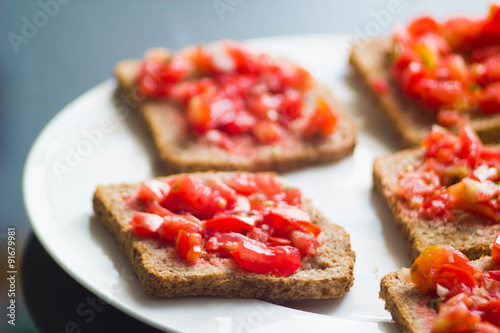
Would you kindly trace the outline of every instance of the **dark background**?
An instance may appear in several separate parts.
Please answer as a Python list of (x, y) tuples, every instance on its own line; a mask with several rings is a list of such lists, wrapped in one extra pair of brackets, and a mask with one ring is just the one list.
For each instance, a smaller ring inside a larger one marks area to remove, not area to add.
[[(143, 1), (95, 0), (25, 0), (2, 0), (0, 11), (1, 37), (0, 136), (0, 251), (2, 263), (0, 300), (6, 300), (6, 233), (8, 227), (16, 227), (16, 257), (18, 269), (16, 331), (23, 332), (36, 331), (32, 321), (22, 305), (22, 288), (39, 331), (63, 332), (77, 305), (92, 296), (57, 267), (30, 232), (29, 222), (25, 212), (21, 188), (23, 167), (30, 147), (39, 133), (55, 114), (67, 104), (90, 88), (110, 77), (115, 63), (122, 58), (140, 57), (147, 48), (154, 46), (166, 46), (177, 50), (187, 44), (226, 38), (241, 39), (276, 35), (329, 33), (344, 33), (359, 37), (365, 34), (383, 35), (389, 33), (395, 22), (407, 22), (409, 18), (426, 11), (441, 18), (458, 13), (470, 13), (483, 16), (487, 11), (488, 1), (454, 1), (400, 0), (401, 13), (392, 16), (388, 22), (378, 21), (379, 32), (368, 30), (392, 1), (372, 0), (329, 1), (313, 0), (147, 0)], [(82, 331), (110, 331), (109, 318), (125, 320), (130, 331), (139, 330), (141, 326), (107, 305), (102, 311), (96, 311), (96, 319), (92, 325), (81, 326)], [(5, 306), (2, 302), (0, 332), (12, 328), (6, 324)], [(22, 287), (20, 269), (22, 260), (25, 268)]]

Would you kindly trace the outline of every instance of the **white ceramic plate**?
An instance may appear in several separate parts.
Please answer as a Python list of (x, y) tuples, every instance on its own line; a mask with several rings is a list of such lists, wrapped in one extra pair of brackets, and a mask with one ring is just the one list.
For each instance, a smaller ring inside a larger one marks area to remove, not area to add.
[(190, 297), (175, 299), (154, 299), (146, 295), (109, 233), (99, 224), (92, 222), (93, 213), (91, 200), (96, 185), (139, 181), (155, 176), (151, 146), (144, 134), (144, 130), (136, 125), (137, 116), (114, 104), (115, 81), (111, 79), (90, 90), (63, 109), (45, 128), (32, 147), (25, 169), (23, 186), (25, 203), (34, 231), (46, 249), (62, 268), (89, 290), (119, 309), (144, 322), (160, 329), (187, 332), (271, 332), (275, 331), (300, 332), (335, 328), (339, 331), (387, 332), (396, 330), (378, 295), (380, 279), (384, 274), (410, 264), (403, 242), (380, 198), (372, 192), (372, 162), (374, 157), (390, 153), (395, 149), (384, 123), (361, 84), (351, 72), (347, 63), (349, 40), (348, 36), (316, 35), (265, 38), (248, 41), (252, 47), (288, 57), (309, 69), (318, 80), (330, 87), (359, 126), (358, 142), (354, 155), (332, 165), (308, 169), (284, 175), (290, 182), (300, 187), (332, 221), (344, 227), (351, 235), (352, 246), (357, 255), (354, 286), (348, 294), (339, 299), (289, 302), (279, 305), (256, 300), (228, 299), (209, 297)]

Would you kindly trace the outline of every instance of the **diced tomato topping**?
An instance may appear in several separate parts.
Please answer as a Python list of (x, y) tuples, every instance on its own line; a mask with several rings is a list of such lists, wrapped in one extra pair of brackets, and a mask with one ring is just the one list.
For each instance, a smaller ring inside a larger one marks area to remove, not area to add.
[(209, 186), (195, 182), (193, 178), (186, 174), (175, 177), (175, 178), (171, 180), (171, 189), (170, 193), (161, 204), (172, 212), (187, 212), (201, 219), (211, 219), (215, 214), (224, 210), (227, 208), (227, 199), (221, 196), (219, 191), (213, 190)]
[(500, 270), (480, 271), (472, 266), (464, 255), (450, 247), (441, 247), (435, 246), (426, 249), (414, 262), (410, 276), (412, 282), (419, 286), (423, 292), (430, 293), (438, 296), (443, 303), (437, 308), (438, 312), (432, 327), (432, 332), (500, 332)]
[[(438, 123), (446, 127), (462, 126), (470, 113), (500, 113), (500, 87), (495, 85), (500, 82), (500, 12), (498, 5), (492, 4), (489, 17), (485, 19), (471, 19), (463, 17), (457, 17), (449, 19), (440, 24), (430, 17), (422, 16), (412, 21), (406, 29), (398, 27), (393, 36), (394, 50), (390, 72), (392, 78), (410, 98), (414, 98), (430, 111), (437, 113)], [(460, 116), (465, 112), (465, 118)], [(378, 91), (375, 85), (373, 90)]]
[(371, 81), (371, 83), (372, 89), (378, 94), (386, 94), (389, 90), (389, 88), (387, 82), (383, 79), (375, 79)]
[(158, 215), (162, 217), (176, 215), (167, 209), (162, 206), (156, 201), (146, 201), (145, 206), (146, 212)]
[(254, 221), (250, 218), (246, 218), (233, 216), (226, 216), (210, 219), (205, 222), (205, 227), (211, 229), (218, 231), (227, 232), (235, 232), (245, 234), (249, 231), (253, 229), (254, 225)]
[(308, 119), (303, 133), (306, 138), (312, 138), (316, 137), (325, 138), (333, 133), (337, 125), (337, 117), (334, 113), (333, 109), (329, 106), (323, 98), (318, 98), (316, 101), (316, 107)]
[(496, 4), (491, 4), (489, 15), (482, 29), (482, 33), (494, 43), (500, 43), (500, 5)]
[(482, 111), (489, 114), (492, 113), (498, 113), (500, 110), (500, 82), (495, 82), (497, 83), (492, 84), (487, 87), (481, 92), (478, 95), (479, 105)]
[(480, 315), (470, 311), (468, 305), (472, 301), (464, 294), (460, 294), (444, 303), (441, 307), (433, 326), (432, 331), (433, 333), (456, 332), (467, 332), (474, 331), (477, 324), (480, 323), (481, 319)]
[(280, 181), (273, 175), (268, 173), (257, 174), (245, 173), (237, 173), (228, 179), (198, 179), (188, 174), (173, 176), (159, 183), (155, 180), (142, 184), (136, 196), (140, 199), (137, 206), (147, 212), (134, 212), (130, 224), (135, 233), (175, 243), (179, 256), (194, 264), (198, 263), (203, 253), (234, 259), (238, 265), (253, 272), (286, 276), (293, 273), (302, 265), (301, 256), (314, 256), (320, 243), (317, 238), (322, 229), (312, 223), (309, 214), (301, 208), (302, 202), (302, 194), (298, 188), (284, 188)]
[(178, 236), (180, 229), (190, 233), (203, 233), (203, 228), (201, 223), (192, 217), (183, 215), (173, 215), (171, 216), (167, 216), (163, 218), (163, 222), (160, 227), (157, 231), (160, 237), (172, 242), (176, 240), (177, 234)]
[(190, 63), (183, 58), (178, 56), (165, 55), (167, 56), (156, 56), (145, 61), (142, 65), (137, 78), (142, 93), (149, 96), (159, 97), (168, 95), (169, 90), (173, 84), (182, 79), (190, 69)]
[(301, 206), (302, 204), (302, 194), (299, 188), (289, 188), (289, 189), (285, 189), (284, 192), (286, 195), (286, 200), (289, 205), (297, 206)]
[[(269, 236), (268, 239), (269, 241), (278, 245), (290, 245), (292, 244), (292, 240), (286, 238), (271, 236)], [(294, 245), (294, 246), (298, 248), (298, 247)]]
[(317, 238), (307, 233), (301, 231), (295, 230), (291, 232), (291, 239), (293, 244), (299, 251), (302, 256), (314, 255), (319, 244)]
[(467, 123), (468, 119), (467, 117), (454, 110), (442, 110), (437, 113), (437, 123), (445, 127), (457, 127), (465, 125)]
[(241, 234), (232, 232), (228, 233), (221, 233), (217, 232), (211, 237), (207, 241), (205, 245), (208, 251), (213, 252), (217, 252), (224, 257), (231, 258), (232, 256), (231, 252), (235, 250), (238, 242), (251, 239)]
[[(440, 273), (444, 273), (449, 276), (452, 275), (456, 280), (465, 285), (468, 286), (470, 281), (470, 276), (465, 276), (469, 274), (473, 277), (476, 272), (479, 272), (474, 267), (470, 265), (469, 260), (461, 252), (450, 247), (445, 247), (433, 246), (424, 250), (412, 265), (411, 272), (411, 281), (418, 286), (425, 293), (429, 291), (436, 290), (437, 284), (440, 279)], [(451, 265), (463, 270), (464, 274), (457, 273), (457, 271), (453, 271), (450, 269), (440, 272), (440, 268), (444, 265)]]
[(456, 217), (452, 211), (466, 211), (481, 215), (496, 223), (500, 222), (500, 206), (497, 201), (500, 194), (500, 171), (500, 149), (493, 147), (484, 147), (479, 139), (469, 126), (460, 127), (458, 138), (439, 127), (434, 127), (426, 139), (422, 141), (422, 145), (425, 149), (425, 159), (423, 163), (417, 166), (413, 170), (401, 173), (395, 193), (409, 208), (425, 214), (429, 217), (437, 217), (452, 220)]
[(192, 263), (196, 263), (197, 259), (198, 259), (202, 252), (202, 236), (197, 233), (191, 233), (184, 231), (186, 230), (181, 229), (178, 234), (176, 242), (178, 252), (181, 258), (185, 258)]
[(438, 32), (439, 28), (440, 28), (439, 25), (432, 17), (428, 16), (423, 16), (416, 19), (409, 25), (408, 30), (411, 35), (415, 36), (419, 36), (423, 35), (427, 33), (434, 33)]
[(163, 218), (157, 215), (153, 214), (137, 212), (133, 212), (132, 217), (131, 224), (133, 231), (139, 235), (151, 234), (154, 233), (159, 229), (163, 222)]
[(168, 194), (170, 190), (170, 186), (166, 182), (153, 179), (145, 182), (141, 184), (140, 189), (138, 195), (142, 199), (150, 201), (161, 201)]
[(229, 185), (231, 187), (237, 192), (239, 193), (247, 196), (256, 192), (258, 189), (254, 176), (249, 174), (243, 173), (239, 174), (237, 174), (230, 180)]
[(274, 207), (268, 210), (266, 217), (271, 221), (276, 232), (280, 235), (290, 235), (291, 231), (297, 230), (317, 237), (321, 231), (321, 229), (313, 224), (311, 222), (309, 214), (303, 210), (293, 206), (281, 205), (283, 206)]
[(277, 123), (270, 121), (263, 121), (258, 123), (254, 128), (253, 126), (252, 132), (255, 137), (257, 141), (265, 144), (269, 144), (274, 143), (280, 140), (281, 134), (281, 127)]
[(269, 174), (257, 174), (253, 176), (258, 189), (269, 197), (270, 197), (282, 192), (282, 186), (273, 175)]
[[(307, 129), (299, 125), (311, 119), (304, 111), (304, 94), (312, 88), (315, 83), (310, 74), (303, 68), (283, 59), (274, 59), (264, 54), (250, 52), (243, 44), (226, 40), (205, 46), (191, 47), (175, 53), (157, 50), (146, 55), (136, 79), (142, 93), (147, 97), (167, 99), (184, 107), (187, 123), (202, 140), (210, 130), (220, 131), (226, 136), (220, 136), (231, 143), (216, 142), (218, 147), (233, 152), (234, 144), (240, 141), (235, 137), (247, 137), (257, 144), (271, 145), (280, 142), (293, 141), (300, 137), (309, 138), (309, 134), (302, 135)], [(324, 112), (315, 112), (311, 122), (318, 122), (323, 118), (326, 123), (321, 128), (321, 135), (329, 135), (335, 129), (333, 116)], [(214, 144), (213, 139), (206, 143)], [(297, 125), (289, 126), (295, 121)]]
[(494, 242), (493, 241), (492, 252), (492, 259), (500, 263), (500, 235), (497, 235)]
[(435, 277), (435, 281), (436, 285), (440, 285), (448, 290), (447, 297), (451, 297), (457, 294), (462, 293), (469, 293), (476, 284), (476, 281), (471, 271), (451, 264), (443, 264), (438, 270)]
[(300, 254), (297, 248), (289, 246), (280, 246), (266, 247), (263, 243), (251, 242), (245, 240), (237, 243), (236, 247), (232, 254), (236, 262), (242, 267), (253, 272), (267, 274), (274, 274), (284, 276), (290, 275), (303, 265), (300, 259)]
[(273, 231), (268, 228), (265, 230), (263, 228), (259, 227), (254, 227), (249, 233), (248, 231), (247, 237), (258, 241), (264, 243), (272, 242), (277, 243), (281, 245), (290, 245), (292, 241), (285, 239), (284, 240), (289, 242), (286, 244), (281, 244), (278, 242), (276, 242), (276, 237), (269, 236), (271, 235), (269, 234)]

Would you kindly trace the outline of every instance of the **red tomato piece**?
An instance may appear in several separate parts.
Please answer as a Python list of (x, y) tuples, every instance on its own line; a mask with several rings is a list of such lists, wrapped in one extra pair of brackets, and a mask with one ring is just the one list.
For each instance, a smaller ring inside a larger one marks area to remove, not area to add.
[(471, 271), (462, 268), (451, 264), (443, 264), (438, 270), (435, 276), (435, 283), (440, 285), (450, 291), (446, 295), (446, 297), (452, 297), (460, 293), (466, 292), (470, 292), (475, 285), (476, 285), (476, 281)]
[(492, 299), (487, 302), (479, 304), (478, 308), (482, 311), (481, 317), (483, 321), (486, 321), (492, 324), (500, 327), (500, 299)]
[(146, 212), (158, 215), (162, 217), (176, 215), (167, 209), (162, 206), (156, 201), (147, 201), (145, 205)]
[(500, 333), (500, 329), (492, 324), (491, 324), (487, 322), (481, 322), (476, 325), (475, 333)]
[(443, 216), (441, 215), (447, 216), (451, 205), (451, 201), (450, 196), (446, 191), (437, 195), (431, 197), (424, 202), (423, 207), (425, 213), (430, 216)]
[(278, 115), (277, 111), (282, 109), (285, 98), (283, 94), (276, 94), (265, 93), (256, 96), (252, 96), (247, 99), (247, 104), (250, 111), (255, 115), (261, 119), (277, 120)]
[(500, 112), (500, 82), (496, 82), (488, 86), (482, 91), (478, 95), (479, 106), (482, 111), (487, 114), (496, 113)]
[(439, 176), (435, 172), (431, 171), (422, 172), (417, 171), (413, 172), (408, 172), (401, 175), (398, 184), (397, 194), (402, 197), (405, 198), (410, 206), (418, 206), (424, 203), (424, 198), (434, 194), (437, 189), (441, 186)]
[(500, 81), (500, 53), (497, 54), (488, 58), (479, 64), (474, 67), (474, 71), (472, 73), (475, 82), (482, 87), (486, 87), (490, 84)]
[(440, 110), (437, 114), (437, 123), (445, 127), (457, 127), (465, 125), (467, 123), (468, 119), (467, 117), (454, 110)]
[(463, 56), (456, 54), (450, 54), (440, 59), (438, 66), (434, 72), (434, 74), (439, 73), (440, 69), (446, 70), (446, 75), (438, 75), (437, 79), (446, 80), (464, 80), (468, 73), (468, 69)]
[(496, 43), (500, 42), (500, 5), (496, 4), (492, 4), (490, 7), (490, 10), (488, 18), (485, 23), (481, 32), (485, 37), (489, 39), (489, 43)]
[(427, 33), (437, 33), (440, 27), (439, 25), (432, 17), (428, 16), (423, 16), (413, 20), (410, 24), (408, 28), (408, 32), (412, 35), (416, 37), (423, 35)]
[(494, 46), (489, 46), (477, 48), (475, 48), (472, 52), (470, 61), (472, 62), (470, 63), (479, 63), (484, 61), (491, 57), (496, 56), (500, 53), (500, 46), (496, 45), (492, 45)]
[(231, 57), (235, 62), (236, 67), (236, 71), (240, 73), (256, 73), (260, 70), (259, 65), (254, 59), (254, 58), (246, 48), (242, 45), (238, 43), (231, 41), (224, 41), (224, 47), (226, 51)]
[[(255, 227), (246, 235), (248, 238), (256, 240), (265, 244), (267, 244), (267, 242), (271, 240), (271, 238), (269, 234), (269, 229), (265, 230), (260, 227)], [(290, 245), (291, 241), (287, 244), (279, 244), (282, 245)]]
[(412, 282), (419, 287), (424, 293), (436, 290), (436, 281), (440, 268), (444, 265), (452, 265), (462, 269), (473, 276), (479, 271), (470, 264), (466, 256), (459, 251), (447, 246), (442, 247), (438, 246), (431, 246), (423, 251), (420, 255), (414, 262), (411, 269), (411, 273), (410, 277)]
[(302, 93), (294, 89), (285, 89), (284, 96), (284, 100), (282, 104), (282, 116), (280, 120), (291, 121), (296, 119), (301, 116), (303, 108), (303, 97)]
[(433, 333), (455, 332), (469, 332), (476, 327), (477, 324), (482, 320), (478, 313), (470, 311), (468, 305), (473, 302), (464, 294), (460, 294), (450, 299), (441, 305), (440, 310), (434, 322), (432, 330)]
[(307, 122), (303, 131), (303, 134), (306, 139), (311, 139), (315, 137), (326, 138), (334, 132), (337, 125), (337, 117), (333, 110), (327, 103), (323, 98), (319, 97), (316, 101), (316, 106), (314, 110), (311, 115), (307, 118)]
[(205, 222), (205, 227), (211, 229), (218, 231), (225, 232), (235, 232), (245, 234), (254, 228), (254, 223), (255, 221), (250, 218), (239, 217), (235, 216), (226, 216), (210, 219)]
[(222, 129), (226, 132), (231, 135), (236, 135), (244, 133), (248, 133), (256, 126), (257, 122), (256, 118), (248, 112), (244, 110), (239, 110), (235, 115), (234, 119), (228, 122), (227, 124), (223, 125)]
[(157, 215), (153, 214), (138, 212), (134, 212), (132, 215), (132, 219), (130, 222), (130, 224), (135, 233), (139, 235), (152, 234), (156, 232), (160, 227), (163, 223), (163, 218)]
[(242, 267), (253, 272), (265, 274), (273, 274), (283, 276), (287, 276), (293, 273), (302, 266), (302, 262), (300, 260), (300, 253), (296, 248), (289, 246), (276, 246), (268, 247), (262, 243), (254, 241), (252, 242), (244, 240), (237, 243), (235, 250), (231, 252), (236, 262)]
[(402, 77), (401, 77), (403, 89), (409, 96), (414, 98), (419, 97), (420, 93), (418, 85), (419, 85), (421, 80), (426, 77), (424, 66), (420, 62), (412, 61), (402, 72)]
[(252, 241), (251, 239), (241, 234), (232, 232), (228, 233), (224, 233), (216, 232), (213, 236), (208, 239), (205, 245), (206, 249), (210, 252), (217, 252), (224, 257), (230, 258), (232, 257), (231, 252), (235, 250), (237, 243), (243, 240), (247, 240)]
[(227, 200), (219, 194), (219, 191), (212, 190), (212, 188), (200, 182), (196, 182), (191, 176), (185, 174), (175, 177), (170, 181), (171, 189), (170, 193), (161, 204), (172, 212), (187, 212), (201, 219), (211, 219), (216, 213), (224, 211), (227, 207)]
[(264, 144), (271, 144), (279, 141), (282, 136), (282, 129), (280, 125), (274, 122), (270, 121), (260, 121), (253, 127), (252, 132), (257, 141)]
[(270, 174), (255, 174), (254, 177), (255, 183), (260, 191), (264, 193), (269, 197), (273, 196), (282, 192), (282, 186), (276, 178), (276, 177)]
[(497, 235), (493, 243), (492, 250), (492, 255), (491, 253), (493, 260), (494, 260), (500, 263), (500, 235)]
[(431, 79), (423, 79), (418, 82), (418, 86), (417, 88), (424, 104), (429, 108), (433, 110), (437, 110), (442, 107), (445, 107), (454, 109), (457, 106), (465, 105), (465, 93), (463, 85), (460, 81), (454, 80), (446, 81), (442, 81)]
[(375, 79), (374, 78), (371, 82), (371, 86), (374, 91), (378, 94), (385, 94), (389, 91), (389, 87), (386, 81), (386, 80), (379, 78)]
[(410, 63), (420, 61), (418, 56), (408, 45), (401, 43), (395, 44), (395, 51), (393, 64), (391, 68), (391, 75), (401, 86), (403, 81), (402, 77), (404, 70), (408, 67)]
[(176, 242), (178, 252), (181, 258), (185, 258), (192, 263), (196, 263), (197, 259), (198, 259), (202, 252), (202, 236), (197, 233), (191, 233), (184, 231), (186, 230), (179, 230)]
[(247, 196), (255, 193), (258, 189), (254, 176), (250, 174), (244, 173), (238, 173), (228, 182), (229, 186), (233, 188), (236, 192)]
[(175, 83), (182, 79), (186, 73), (190, 70), (190, 65), (188, 61), (182, 57), (177, 55), (165, 58), (161, 58), (155, 57), (144, 61), (141, 67), (137, 80), (142, 93), (147, 96), (158, 97), (167, 96), (169, 88)]
[(479, 160), (479, 157), (483, 146), (480, 140), (473, 130), (469, 126), (465, 126), (460, 129), (459, 134), (459, 138), (462, 148), (459, 154), (459, 157), (468, 160), (471, 166), (476, 166)]
[[(269, 236), (268, 239), (269, 241), (278, 245), (292, 245), (292, 241), (289, 239), (284, 238), (280, 237)], [(297, 247), (296, 245), (295, 247)]]
[(268, 210), (266, 218), (270, 219), (275, 230), (280, 235), (288, 235), (295, 230), (301, 231), (316, 237), (321, 233), (321, 228), (311, 223), (309, 214), (305, 211), (297, 207), (292, 206), (282, 205), (283, 206), (274, 207)]
[(203, 228), (201, 223), (191, 216), (177, 215), (173, 215), (171, 216), (166, 216), (163, 218), (163, 222), (157, 231), (160, 237), (164, 238), (172, 242), (176, 240), (180, 230), (183, 230), (189, 233), (203, 233)]
[(302, 204), (302, 194), (299, 188), (290, 188), (283, 190), (286, 195), (286, 200), (289, 205), (296, 206), (301, 206)]
[(145, 181), (141, 185), (138, 194), (139, 197), (147, 201), (162, 201), (166, 195), (168, 195), (170, 188), (169, 184), (163, 181), (153, 179)]
[(293, 246), (297, 248), (302, 256), (314, 255), (319, 245), (317, 238), (309, 234), (297, 230), (291, 231), (291, 239)]
[(475, 42), (483, 27), (484, 22), (481, 20), (474, 20), (469, 18), (463, 17), (455, 17), (457, 18), (452, 18), (444, 22), (441, 32), (443, 36), (447, 41), (452, 49), (456, 52), (462, 50), (466, 50), (475, 44)]

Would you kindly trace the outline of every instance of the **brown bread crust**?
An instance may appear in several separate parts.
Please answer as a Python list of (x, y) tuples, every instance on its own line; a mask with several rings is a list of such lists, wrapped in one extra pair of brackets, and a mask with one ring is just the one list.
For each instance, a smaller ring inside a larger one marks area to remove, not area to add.
[(413, 261), (426, 248), (433, 245), (450, 245), (464, 253), (471, 260), (477, 259), (484, 255), (491, 254), (490, 244), (494, 241), (495, 235), (500, 233), (500, 224), (495, 224), (490, 220), (479, 215), (462, 212), (454, 212), (454, 219), (438, 221), (419, 216), (410, 216), (404, 212), (404, 206), (393, 192), (398, 181), (398, 176), (410, 166), (419, 166), (423, 161), (424, 148), (418, 148), (401, 151), (388, 156), (376, 158), (374, 162), (373, 176), (374, 180), (374, 187), (384, 198), (407, 244), (409, 256)]
[[(423, 107), (416, 101), (406, 97), (389, 75), (389, 56), (391, 52), (392, 43), (390, 38), (383, 38), (355, 44), (351, 49), (350, 62), (359, 73), (378, 101), (381, 111), (386, 114), (400, 138), (402, 147), (416, 147), (426, 135), (430, 132), (432, 125), (436, 123), (436, 116)], [(487, 115), (481, 114), (470, 115), (470, 125), (485, 144), (500, 143), (500, 114)], [(383, 79), (388, 83), (389, 91), (383, 94), (376, 93), (370, 86), (374, 79)]]
[[(385, 308), (390, 312), (393, 319), (396, 324), (401, 331), (407, 333), (426, 333), (431, 332), (433, 322), (436, 317), (436, 312), (429, 304), (431, 296), (423, 294), (419, 288), (413, 284), (403, 280), (400, 271), (396, 271), (388, 274), (382, 278), (380, 286), (380, 298), (385, 301)], [(471, 263), (477, 268), (486, 271), (500, 269), (500, 265), (492, 260), (491, 257), (484, 257)]]
[[(235, 155), (217, 147), (208, 147), (197, 142), (188, 135), (190, 131), (182, 109), (172, 103), (160, 100), (143, 99), (138, 108), (139, 113), (146, 123), (153, 141), (160, 161), (163, 166), (163, 173), (167, 175), (174, 173), (215, 170), (224, 171), (242, 170), (247, 171), (268, 171), (285, 172), (313, 165), (331, 163), (352, 154), (356, 141), (356, 128), (353, 122), (334, 98), (329, 90), (318, 84), (312, 93), (322, 95), (336, 109), (338, 116), (338, 126), (334, 134), (323, 140), (315, 140), (308, 142), (298, 141), (289, 149), (278, 151), (271, 145), (261, 145), (247, 151), (241, 156)], [(119, 83), (119, 91), (126, 100), (138, 99), (137, 88), (135, 80), (139, 64), (139, 60), (125, 60), (118, 63), (115, 69), (115, 75)]]
[[(139, 280), (148, 294), (157, 297), (171, 297), (209, 295), (227, 297), (254, 298), (269, 300), (289, 300), (314, 299), (338, 297), (348, 292), (354, 281), (353, 272), (355, 253), (351, 249), (349, 236), (343, 228), (331, 223), (307, 201), (304, 204), (305, 209), (309, 212), (314, 223), (323, 228), (319, 237), (321, 244), (313, 258), (303, 258), (303, 266), (296, 272), (286, 277), (252, 273), (237, 266), (233, 259), (218, 258), (213, 254), (204, 253), (197, 264), (192, 264), (179, 257), (174, 247), (167, 242), (161, 243), (156, 240), (139, 237), (132, 232), (129, 225), (131, 218), (132, 210), (126, 207), (123, 199), (138, 192), (139, 184), (123, 185), (98, 186), (93, 201), (95, 216), (114, 236), (121, 250), (130, 263)], [(234, 173), (200, 173), (192, 174), (194, 178), (207, 180), (215, 178), (223, 179), (231, 177)]]

